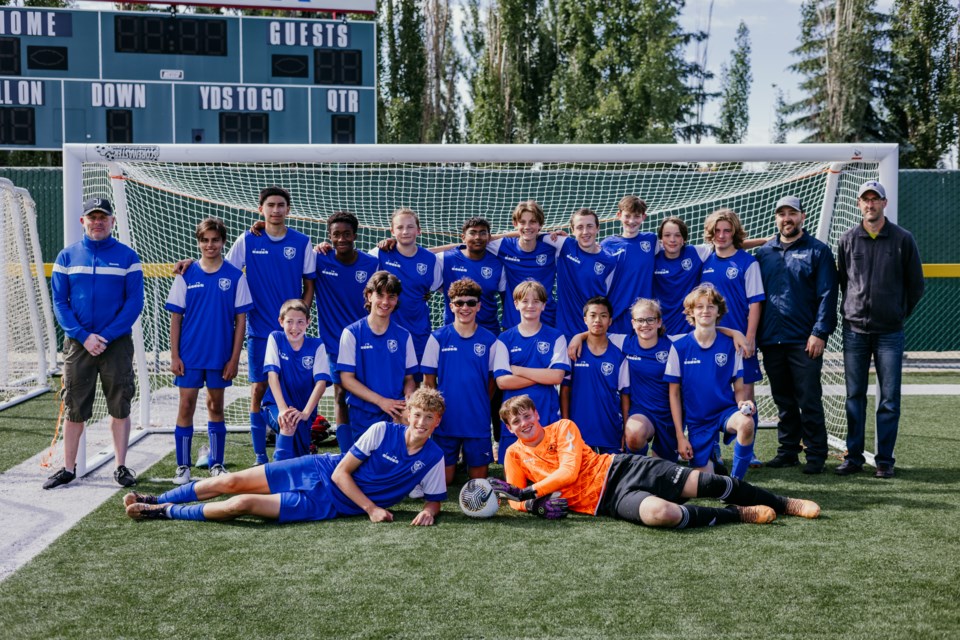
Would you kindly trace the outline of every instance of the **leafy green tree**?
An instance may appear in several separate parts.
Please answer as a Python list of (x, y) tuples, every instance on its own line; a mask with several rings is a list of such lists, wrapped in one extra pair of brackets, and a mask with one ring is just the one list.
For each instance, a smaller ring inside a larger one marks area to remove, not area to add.
[(721, 71), (721, 101), (718, 126), (716, 132), (717, 141), (721, 143), (741, 143), (745, 139), (749, 123), (749, 99), (752, 81), (751, 60), (751, 46), (749, 29), (742, 20), (738, 27), (735, 39), (735, 48), (731, 52), (731, 61), (729, 65), (723, 65)]
[(386, 10), (382, 27), (386, 33), (385, 67), (381, 71), (383, 80), (382, 86), (385, 115), (385, 126), (381, 129), (379, 138), (382, 142), (395, 143), (417, 143), (422, 141), (422, 118), (427, 86), (426, 55), (424, 43), (424, 18), (417, 0), (385, 0)]
[(449, 0), (424, 0), (427, 73), (422, 129), (422, 142), (459, 142), (461, 134), (459, 117), (460, 107), (458, 84), (463, 72), (463, 64), (455, 45), (453, 33), (453, 13)]

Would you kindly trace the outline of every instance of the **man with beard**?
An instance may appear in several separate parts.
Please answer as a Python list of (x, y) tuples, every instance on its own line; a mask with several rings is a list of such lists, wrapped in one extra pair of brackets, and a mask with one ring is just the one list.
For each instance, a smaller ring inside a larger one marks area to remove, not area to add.
[(779, 233), (756, 253), (766, 298), (763, 302), (758, 341), (773, 398), (779, 410), (778, 453), (766, 466), (776, 468), (799, 465), (799, 454), (806, 446), (806, 463), (802, 470), (806, 474), (822, 474), (827, 453), (827, 436), (822, 400), (821, 369), (826, 340), (836, 327), (838, 284), (834, 258), (829, 246), (806, 233), (803, 228), (805, 216), (800, 198), (785, 195), (775, 205), (775, 222)]

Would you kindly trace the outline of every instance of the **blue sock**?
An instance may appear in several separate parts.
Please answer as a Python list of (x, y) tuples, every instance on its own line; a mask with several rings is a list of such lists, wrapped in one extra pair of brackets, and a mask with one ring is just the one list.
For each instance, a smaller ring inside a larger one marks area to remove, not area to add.
[(286, 435), (282, 433), (278, 433), (276, 440), (275, 449), (273, 456), (273, 461), (278, 461), (290, 459), (294, 457), (294, 436)]
[(342, 424), (337, 426), (336, 437), (341, 453), (347, 453), (354, 444), (352, 430), (351, 426), (348, 424)]
[(208, 424), (208, 434), (210, 450), (209, 459), (211, 465), (216, 464), (223, 464), (224, 458), (225, 441), (227, 430), (223, 421), (214, 422), (210, 421)]
[(185, 503), (194, 502), (198, 500), (195, 490), (196, 480), (165, 492), (157, 497), (159, 504), (170, 503), (180, 504)]
[(266, 423), (263, 415), (259, 412), (256, 413), (250, 412), (251, 437), (254, 453), (258, 456), (266, 456)]
[(191, 466), (191, 453), (193, 433), (194, 429), (192, 425), (188, 426), (181, 426), (177, 425), (175, 428), (176, 461), (178, 466)]
[(194, 505), (173, 505), (168, 508), (168, 516), (172, 519), (199, 521), (207, 521), (203, 514), (203, 509), (205, 505), (200, 504)]
[(740, 480), (743, 480), (749, 468), (749, 465), (754, 453), (754, 442), (747, 445), (743, 445), (736, 441), (734, 442), (733, 465), (731, 471), (731, 476)]

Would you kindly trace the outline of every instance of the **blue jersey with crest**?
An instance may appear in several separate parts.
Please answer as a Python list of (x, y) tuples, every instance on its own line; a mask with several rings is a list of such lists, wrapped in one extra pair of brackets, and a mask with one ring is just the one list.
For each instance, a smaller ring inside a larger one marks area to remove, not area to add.
[(655, 255), (657, 254), (658, 240), (656, 234), (651, 232), (641, 232), (631, 239), (620, 236), (606, 237), (601, 243), (602, 248), (618, 258), (615, 274), (611, 283), (608, 297), (615, 310), (609, 332), (626, 334), (632, 331), (630, 308), (638, 298), (651, 298)]
[(644, 348), (635, 333), (627, 335), (619, 334), (610, 334), (610, 340), (619, 346), (625, 354), (630, 373), (630, 415), (639, 414), (658, 419), (665, 424), (672, 425), (672, 420), (669, 399), (669, 385), (664, 380), (664, 374), (672, 342), (667, 336), (660, 336), (656, 344), (650, 348)]
[(671, 347), (664, 376), (665, 382), (681, 384), (685, 424), (692, 430), (705, 426), (714, 427), (721, 414), (737, 404), (732, 384), (744, 375), (741, 357), (737, 352), (732, 339), (717, 332), (714, 342), (706, 348), (700, 346), (692, 332), (676, 340)]
[[(557, 329), (542, 325), (539, 331), (531, 336), (522, 336), (518, 326), (507, 330), (498, 337), (494, 359), (494, 376), (499, 377), (511, 374), (511, 365), (544, 369), (558, 369), (566, 372), (570, 372), (570, 362), (567, 353), (567, 341)], [(522, 389), (504, 390), (502, 399), (505, 401), (512, 397), (526, 394), (533, 400), (543, 423), (550, 424), (560, 419), (559, 395), (557, 389), (552, 385), (536, 384)]]
[(557, 247), (558, 309), (557, 327), (567, 339), (585, 330), (583, 307), (588, 299), (597, 296), (604, 296), (608, 294), (615, 271), (617, 258), (601, 249), (598, 253), (590, 253), (581, 249), (575, 238), (567, 237), (555, 241), (546, 240)]
[[(403, 399), (404, 379), (406, 375), (412, 375), (418, 372), (418, 365), (411, 336), (407, 330), (392, 321), (383, 335), (378, 335), (370, 328), (367, 318), (362, 318), (346, 327), (341, 336), (337, 367), (340, 372), (353, 372), (359, 382), (383, 397), (398, 400)], [(346, 397), (348, 406), (360, 409), (368, 414), (377, 415), (383, 413), (379, 407), (347, 391)]]
[(741, 249), (729, 258), (722, 258), (712, 253), (705, 259), (701, 276), (701, 282), (710, 283), (720, 292), (726, 302), (727, 312), (720, 320), (718, 326), (732, 328), (746, 334), (750, 304), (762, 302), (765, 298), (759, 265), (754, 257)]
[(557, 272), (556, 249), (539, 238), (533, 251), (529, 252), (523, 250), (519, 244), (519, 238), (507, 237), (491, 241), (487, 247), (487, 251), (493, 253), (503, 265), (506, 278), (506, 285), (502, 323), (504, 329), (515, 327), (520, 323), (521, 317), (513, 302), (513, 291), (521, 283), (528, 280), (534, 280), (542, 284), (547, 292), (547, 303), (540, 319), (542, 323), (551, 326), (556, 326), (556, 300), (554, 296), (554, 288)]
[(363, 292), (368, 279), (378, 270), (378, 261), (367, 253), (357, 252), (357, 258), (351, 266), (339, 262), (332, 251), (326, 255), (318, 254), (316, 258), (316, 284), (315, 295), (319, 333), (327, 348), (329, 357), (335, 361), (339, 348), (340, 337), (346, 326), (366, 316)]
[(420, 246), (412, 257), (405, 256), (395, 249), (391, 251), (384, 251), (374, 248), (369, 254), (378, 259), (379, 269), (387, 271), (397, 276), (402, 285), (398, 306), (392, 317), (392, 321), (409, 331), (412, 337), (417, 359), (421, 356), (431, 329), (429, 307), (426, 300), (429, 294), (442, 286), (442, 274), (437, 256)]
[(661, 305), (662, 319), (667, 335), (676, 335), (688, 333), (693, 330), (686, 317), (683, 306), (686, 295), (700, 283), (703, 260), (711, 254), (708, 249), (688, 245), (684, 245), (678, 257), (670, 259), (662, 250), (656, 255), (653, 282), (653, 296)]
[(464, 245), (451, 249), (438, 256), (442, 270), (444, 305), (444, 323), (449, 324), (454, 323), (454, 313), (450, 310), (448, 291), (451, 284), (465, 277), (469, 277), (480, 285), (482, 291), (480, 299), (481, 305), (476, 317), (477, 323), (495, 335), (500, 333), (500, 325), (497, 312), (497, 300), (506, 287), (504, 267), (495, 256), (487, 252), (481, 260), (474, 260), (463, 254)]
[(572, 366), (572, 371), (564, 378), (563, 386), (570, 387), (569, 417), (579, 428), (587, 446), (621, 450), (623, 437), (623, 417), (621, 411), (621, 391), (629, 392), (630, 381), (628, 365), (622, 350), (609, 340), (604, 354), (595, 355), (584, 341), (580, 357)]
[[(329, 384), (331, 383), (328, 358), (323, 341), (316, 337), (306, 336), (300, 350), (294, 350), (283, 331), (275, 331), (269, 335), (264, 361), (264, 373), (274, 372), (278, 374), (284, 400), (287, 405), (302, 410), (306, 405), (317, 382), (322, 380)], [(267, 405), (274, 405), (278, 404), (269, 385), (262, 404)]]

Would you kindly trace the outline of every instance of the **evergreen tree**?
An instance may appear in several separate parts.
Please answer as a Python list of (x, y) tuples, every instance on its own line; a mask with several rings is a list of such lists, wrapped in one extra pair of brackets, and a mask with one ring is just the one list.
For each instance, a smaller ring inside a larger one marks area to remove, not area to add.
[(380, 131), (379, 141), (390, 143), (417, 143), (422, 141), (423, 110), (425, 105), (427, 84), (426, 55), (424, 43), (424, 18), (416, 0), (385, 0), (386, 9), (383, 27), (386, 34), (386, 65), (381, 71), (383, 79), (382, 87), (385, 116), (385, 126)]
[(774, 83), (773, 87), (775, 91), (774, 118), (771, 130), (771, 143), (776, 144), (785, 144), (787, 140), (788, 125), (785, 113), (787, 106), (783, 91)]
[(717, 141), (721, 143), (741, 143), (745, 139), (749, 123), (749, 100), (752, 78), (750, 57), (751, 51), (750, 33), (745, 23), (740, 21), (735, 39), (735, 48), (731, 52), (731, 61), (729, 66), (723, 65), (721, 73), (721, 102), (717, 132)]

